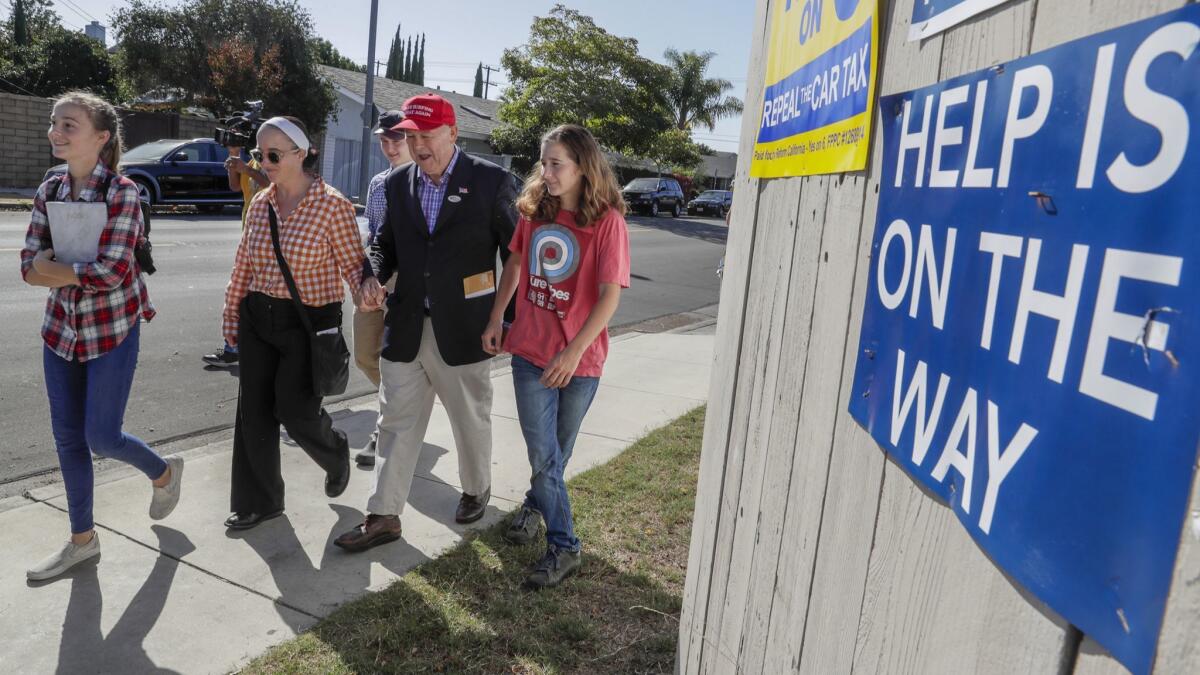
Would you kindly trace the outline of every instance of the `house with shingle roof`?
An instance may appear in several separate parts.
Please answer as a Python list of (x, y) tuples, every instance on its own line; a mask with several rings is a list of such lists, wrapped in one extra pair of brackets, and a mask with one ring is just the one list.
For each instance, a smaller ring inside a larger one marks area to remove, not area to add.
[[(362, 121), (367, 74), (321, 65), (318, 72), (333, 85), (338, 99), (337, 113), (328, 120), (322, 151), (322, 175), (326, 181), (353, 199), (357, 197), (361, 151)], [(492, 129), (498, 125), (497, 114), (499, 102), (375, 76), (373, 86), (374, 105), (380, 110), (400, 109), (405, 100), (416, 95), (431, 92), (441, 95), (455, 106), (459, 132), (458, 144), (463, 150), (497, 163), (508, 168), (512, 158), (494, 155), (488, 140)], [(368, 171), (373, 175), (385, 169), (388, 164), (377, 143), (373, 142)]]

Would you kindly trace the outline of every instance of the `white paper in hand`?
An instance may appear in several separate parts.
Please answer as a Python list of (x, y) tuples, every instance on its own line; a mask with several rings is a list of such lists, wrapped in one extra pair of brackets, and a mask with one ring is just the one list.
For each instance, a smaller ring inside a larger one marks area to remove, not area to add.
[(47, 202), (46, 206), (54, 252), (56, 261), (67, 264), (92, 262), (97, 258), (100, 235), (107, 224), (108, 216), (108, 206), (102, 202)]

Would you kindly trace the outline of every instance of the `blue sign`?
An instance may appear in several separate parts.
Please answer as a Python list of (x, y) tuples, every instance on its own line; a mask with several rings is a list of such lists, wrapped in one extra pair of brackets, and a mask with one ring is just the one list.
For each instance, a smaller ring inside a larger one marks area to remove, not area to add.
[(1001, 4), (1007, 0), (914, 0), (912, 18), (908, 37), (909, 41), (926, 38), (942, 31), (986, 10)]
[(1200, 443), (1200, 81), (1200, 4), (924, 88), (881, 99), (883, 167), (851, 413), (911, 477), (948, 503), (973, 538), (1003, 570), (1138, 674), (1152, 668)]

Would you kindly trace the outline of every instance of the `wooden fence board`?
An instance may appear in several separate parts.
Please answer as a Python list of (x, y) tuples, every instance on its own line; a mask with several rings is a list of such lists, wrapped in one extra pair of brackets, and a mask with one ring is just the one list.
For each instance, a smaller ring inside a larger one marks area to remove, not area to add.
[(784, 532), (784, 522), (790, 512), (799, 507), (798, 502), (820, 498), (811, 492), (794, 499), (789, 486), (795, 478), (795, 442), (803, 398), (814, 376), (812, 370), (822, 357), (821, 351), (810, 344), (813, 313), (816, 301), (818, 274), (822, 258), (821, 242), (826, 221), (826, 202), (831, 178), (820, 176), (790, 180), (803, 183), (798, 216), (800, 225), (790, 255), (796, 262), (787, 285), (786, 327), (782, 339), (788, 349), (781, 378), (782, 386), (774, 402), (780, 410), (773, 420), (769, 449), (770, 467), (762, 493), (770, 497), (761, 507), (760, 537), (756, 543), (756, 557), (752, 577), (756, 582), (747, 598), (750, 606), (745, 614), (749, 623), (741, 648), (741, 663), (747, 672), (761, 671), (765, 651), (778, 649), (780, 645), (770, 643), (767, 629), (770, 616), (771, 600), (780, 584), (786, 584), (802, 570), (788, 566), (787, 554), (795, 543)]
[[(982, 553), (949, 508), (924, 493), (899, 467), (889, 461), (885, 466), (883, 486), (853, 669), (862, 672), (1053, 672), (1058, 670), (1066, 644), (1066, 628), (1024, 598)], [(1036, 1), (1028, 0), (1001, 5), (944, 33), (939, 81), (1026, 55), (1030, 45)]]
[[(722, 487), (724, 482), (734, 386), (736, 382), (743, 320), (757, 215), (759, 180), (749, 177), (749, 166), (757, 120), (749, 114), (744, 116), (734, 190), (735, 200), (727, 242), (724, 275), (722, 284), (701, 464), (681, 619), (677, 669), (683, 672), (697, 672), (700, 666), (705, 625)], [(755, 25), (757, 29), (748, 66), (745, 102), (749, 111), (761, 106), (765, 73), (766, 23), (768, 0), (758, 0)]]
[[(854, 258), (845, 263), (854, 267), (853, 287), (851, 291), (836, 422), (829, 443), (831, 455), (814, 570), (799, 670), (806, 673), (845, 673), (851, 670), (881, 486), (884, 457), (882, 451), (851, 417), (847, 409), (852, 391), (853, 379), (876, 213), (882, 157), (878, 131), (881, 117), (876, 113), (876, 128), (864, 192), (857, 248)], [(887, 95), (936, 82), (942, 47), (940, 35), (921, 41), (906, 41), (912, 8), (907, 3), (881, 2), (881, 26), (889, 27), (881, 37), (880, 92)]]

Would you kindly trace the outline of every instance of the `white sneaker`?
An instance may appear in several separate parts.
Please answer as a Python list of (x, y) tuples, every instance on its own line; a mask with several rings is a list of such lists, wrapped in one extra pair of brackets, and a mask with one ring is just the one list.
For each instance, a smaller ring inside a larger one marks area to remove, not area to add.
[(81, 545), (76, 545), (68, 541), (60, 551), (48, 557), (27, 571), (27, 578), (32, 581), (43, 581), (60, 575), (76, 565), (100, 554), (100, 547), (98, 537), (98, 532), (94, 532), (90, 541)]
[(152, 499), (149, 510), (149, 517), (154, 520), (161, 520), (168, 516), (174, 509), (179, 502), (181, 487), (181, 481), (184, 465), (183, 458), (176, 456), (172, 456), (165, 459), (170, 469), (171, 477), (168, 484), (163, 487), (153, 487)]

